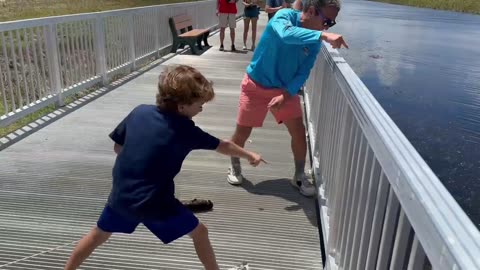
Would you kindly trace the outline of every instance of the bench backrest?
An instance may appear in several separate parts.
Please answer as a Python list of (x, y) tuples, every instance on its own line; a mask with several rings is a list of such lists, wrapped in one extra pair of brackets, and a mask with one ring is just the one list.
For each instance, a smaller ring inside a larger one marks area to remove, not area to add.
[(193, 24), (192, 20), (189, 15), (185, 14), (181, 14), (183, 15), (178, 15), (171, 18), (169, 20), (170, 25), (172, 32), (177, 35), (180, 34), (187, 32), (193, 29)]

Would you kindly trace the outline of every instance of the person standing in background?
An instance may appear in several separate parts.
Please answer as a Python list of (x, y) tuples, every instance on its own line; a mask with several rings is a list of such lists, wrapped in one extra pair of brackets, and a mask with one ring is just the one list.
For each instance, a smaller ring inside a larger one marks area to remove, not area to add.
[(235, 36), (236, 20), (237, 8), (236, 4), (239, 0), (217, 0), (217, 9), (216, 13), (219, 18), (220, 36), (220, 51), (224, 51), (224, 46), (225, 30), (228, 26), (230, 28), (231, 46), (231, 51), (236, 51), (235, 44)]
[(278, 11), (284, 8), (288, 7), (288, 5), (286, 1), (284, 0), (268, 0), (266, 1), (265, 10), (268, 15), (268, 19), (270, 22), (270, 20), (276, 13)]
[(255, 48), (257, 29), (257, 23), (260, 11), (260, 7), (258, 5), (258, 1), (256, 0), (244, 0), (243, 3), (245, 7), (244, 8), (244, 22), (243, 45), (243, 50), (247, 50), (247, 41), (249, 29), (250, 22), (251, 22), (252, 30), (252, 43), (251, 50), (253, 51)]

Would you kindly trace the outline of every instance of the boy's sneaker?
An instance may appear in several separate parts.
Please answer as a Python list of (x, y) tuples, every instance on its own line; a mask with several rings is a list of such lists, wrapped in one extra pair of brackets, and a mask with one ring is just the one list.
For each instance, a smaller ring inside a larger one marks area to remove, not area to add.
[(250, 268), (248, 262), (242, 262), (242, 263), (231, 268), (228, 268), (228, 270), (250, 270)]
[(242, 174), (240, 173), (234, 173), (234, 171), (231, 166), (228, 171), (227, 180), (227, 182), (231, 184), (232, 185), (241, 185), (244, 179)]
[(314, 196), (316, 192), (315, 190), (315, 186), (309, 181), (307, 176), (304, 174), (300, 174), (302, 175), (295, 175), (293, 179), (292, 178), (291, 183), (294, 187), (298, 188), (301, 194), (308, 197)]
[(231, 47), (231, 51), (234, 52), (236, 51), (236, 49), (235, 45), (232, 44)]
[(245, 45), (244, 44), (242, 49), (244, 50), (247, 50), (247, 46)]
[(224, 47), (223, 44), (219, 46), (221, 47), (219, 49), (220, 51), (224, 51)]

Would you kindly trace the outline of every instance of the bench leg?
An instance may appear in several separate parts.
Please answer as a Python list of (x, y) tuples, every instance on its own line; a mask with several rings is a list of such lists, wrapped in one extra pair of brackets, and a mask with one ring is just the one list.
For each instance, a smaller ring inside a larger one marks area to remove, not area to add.
[(205, 32), (207, 33), (204, 33), (203, 37), (204, 45), (208, 47), (210, 47), (210, 45), (209, 45), (207, 40), (209, 36), (210, 32)]
[(171, 53), (176, 53), (179, 45), (179, 41), (178, 40), (174, 40), (172, 46)]
[(192, 54), (193, 54), (197, 55), (198, 53), (197, 47), (195, 46), (195, 42), (194, 40), (190, 40), (188, 44), (192, 52)]
[(200, 35), (197, 39), (197, 46), (199, 50), (203, 50), (202, 43), (201, 45), (202, 39), (202, 38)]

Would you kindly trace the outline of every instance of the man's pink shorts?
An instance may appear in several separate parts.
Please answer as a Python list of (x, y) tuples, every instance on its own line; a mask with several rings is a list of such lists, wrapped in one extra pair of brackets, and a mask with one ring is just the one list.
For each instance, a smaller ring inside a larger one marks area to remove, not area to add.
[[(239, 106), (237, 122), (238, 125), (250, 127), (260, 127), (262, 126), (268, 111), (268, 104), (273, 98), (282, 94), (282, 90), (278, 89), (271, 89), (265, 88), (255, 82), (246, 73), (241, 85), (241, 92), (239, 102)], [(283, 105), (279, 109), (278, 111), (272, 113), (279, 124), (292, 119), (301, 118), (303, 114), (300, 103), (300, 99), (298, 95), (296, 95), (284, 101)]]

